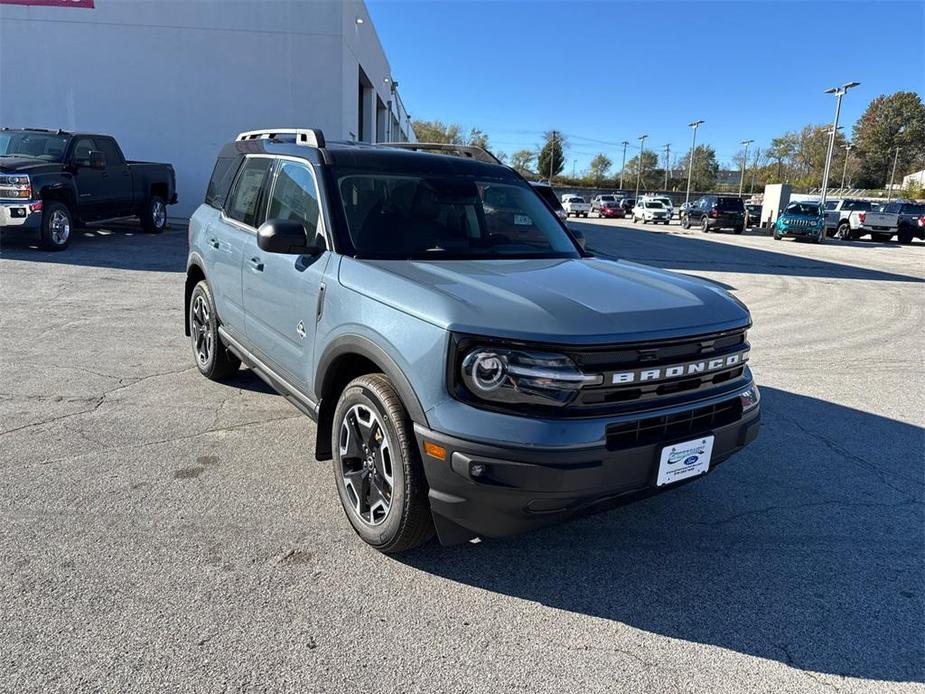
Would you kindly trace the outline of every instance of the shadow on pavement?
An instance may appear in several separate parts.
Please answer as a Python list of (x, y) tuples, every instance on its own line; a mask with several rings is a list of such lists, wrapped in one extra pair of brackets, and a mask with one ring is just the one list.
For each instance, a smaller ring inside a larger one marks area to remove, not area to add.
[(42, 263), (51, 263), (144, 271), (185, 272), (188, 248), (186, 222), (174, 223), (162, 234), (154, 235), (144, 233), (137, 222), (125, 220), (82, 227), (74, 230), (71, 244), (65, 251), (49, 252), (39, 249), (37, 232), (15, 231), (9, 230), (3, 233), (0, 246), (0, 258)]
[[(695, 270), (722, 272), (905, 282), (925, 282), (923, 278), (811, 258), (815, 245), (799, 243), (807, 249), (805, 256), (729, 244), (705, 243), (698, 237), (671, 233), (656, 233), (623, 227), (583, 222), (580, 227), (586, 238), (588, 249), (602, 256), (622, 259), (674, 270)], [(841, 246), (863, 246), (871, 250), (879, 247), (888, 248), (899, 253), (919, 253), (921, 249), (895, 244), (884, 244), (861, 241), (830, 241)], [(755, 230), (746, 236), (767, 236)], [(777, 243), (795, 243), (788, 239)], [(674, 227), (672, 231), (679, 232), (681, 227)], [(704, 235), (705, 240), (713, 235)], [(703, 232), (683, 232), (691, 234)]]
[[(606, 620), (677, 639), (716, 646), (818, 672), (891, 681), (923, 681), (925, 617), (922, 590), (925, 561), (922, 465), (925, 437), (922, 428), (816, 399), (765, 387), (763, 431), (755, 443), (702, 480), (633, 504), (519, 537), (446, 548), (434, 545), (395, 558), (418, 569), (475, 587)], [(588, 644), (606, 650), (607, 643)]]

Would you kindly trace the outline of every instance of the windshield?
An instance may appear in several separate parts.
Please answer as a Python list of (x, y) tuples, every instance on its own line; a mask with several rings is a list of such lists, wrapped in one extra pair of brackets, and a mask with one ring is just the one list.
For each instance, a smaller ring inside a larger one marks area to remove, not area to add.
[(50, 133), (22, 132), (2, 132), (0, 136), (0, 156), (14, 156), (35, 159), (52, 162), (62, 162), (69, 136)]
[(579, 197), (572, 197), (567, 201), (570, 203), (583, 203), (585, 202), (583, 198)]
[(337, 190), (346, 220), (348, 233), (357, 255), (365, 258), (410, 259), (578, 258), (580, 254), (557, 218), (529, 186), (515, 182), (421, 175), (393, 175), (341, 169), (336, 171)]
[(603, 195), (599, 197), (602, 202), (611, 202), (615, 200), (615, 197), (612, 195)]
[(790, 214), (805, 215), (817, 216), (820, 214), (819, 209), (819, 203), (803, 202), (796, 202), (788, 205), (785, 211)]
[(649, 200), (644, 203), (646, 208), (662, 209), (664, 208), (663, 204), (659, 201), (653, 200)]

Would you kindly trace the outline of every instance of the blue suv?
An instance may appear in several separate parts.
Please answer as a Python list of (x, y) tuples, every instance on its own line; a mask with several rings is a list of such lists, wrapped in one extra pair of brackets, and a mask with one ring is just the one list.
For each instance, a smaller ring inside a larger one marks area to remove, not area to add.
[(243, 363), (317, 423), (315, 456), (333, 462), (334, 480), (349, 522), (366, 542), (387, 553), (415, 547), (437, 534), (443, 544), (507, 535), (555, 522), (621, 497), (676, 486), (703, 474), (756, 438), (759, 427), (759, 394), (748, 367), (750, 315), (744, 305), (713, 283), (628, 262), (594, 258), (528, 182), (482, 149), (452, 146), (327, 143), (318, 129), (243, 133), (220, 151), (204, 202), (191, 218), (186, 293), (186, 327), (198, 369), (216, 381), (231, 376)]

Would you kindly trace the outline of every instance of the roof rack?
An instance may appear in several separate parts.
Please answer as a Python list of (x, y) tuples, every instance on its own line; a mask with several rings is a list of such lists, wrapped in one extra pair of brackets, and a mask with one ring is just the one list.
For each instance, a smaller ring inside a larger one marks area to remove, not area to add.
[(325, 139), (323, 133), (320, 129), (308, 129), (276, 128), (243, 132), (238, 134), (234, 140), (241, 141), (266, 139), (277, 140), (279, 135), (293, 135), (295, 144), (318, 148), (325, 148)]
[(453, 155), (493, 164), (502, 164), (502, 162), (489, 152), (483, 148), (471, 145), (463, 145), (439, 143), (416, 143), (405, 142), (401, 143), (379, 143), (377, 146), (407, 149), (415, 151), (432, 152)]

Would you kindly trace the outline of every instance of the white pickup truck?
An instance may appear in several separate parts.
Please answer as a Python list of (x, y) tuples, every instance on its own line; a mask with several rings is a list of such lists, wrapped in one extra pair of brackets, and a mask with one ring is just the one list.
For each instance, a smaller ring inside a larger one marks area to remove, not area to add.
[(566, 213), (566, 217), (573, 215), (578, 216), (588, 217), (591, 210), (591, 205), (579, 196), (572, 195), (564, 198), (562, 205)]
[(919, 203), (897, 201), (888, 203), (878, 212), (865, 213), (859, 235), (870, 233), (872, 238), (879, 241), (889, 241), (895, 234), (901, 244), (910, 244), (913, 238), (925, 239), (925, 204)]
[(866, 214), (872, 210), (874, 204), (869, 201), (852, 199), (842, 199), (840, 200), (827, 200), (825, 207), (825, 223), (827, 236), (834, 236), (840, 239), (858, 239), (862, 233), (860, 230), (865, 218)]

